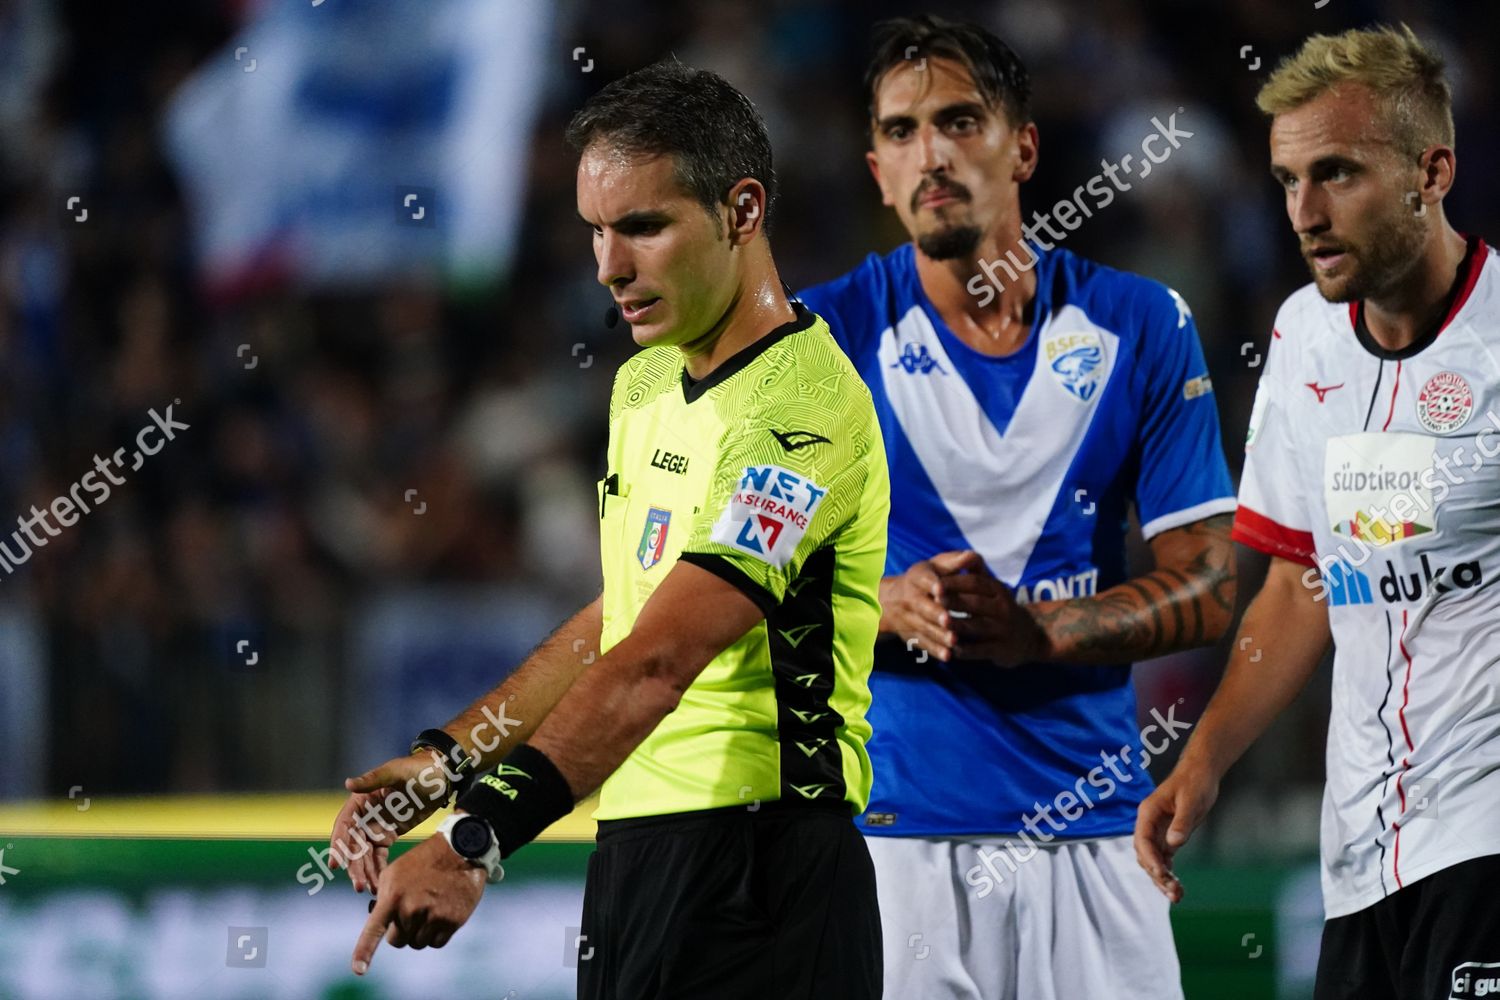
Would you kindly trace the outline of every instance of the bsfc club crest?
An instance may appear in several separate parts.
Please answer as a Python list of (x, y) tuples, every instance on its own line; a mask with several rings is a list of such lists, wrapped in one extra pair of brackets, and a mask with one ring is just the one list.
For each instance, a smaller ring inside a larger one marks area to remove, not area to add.
[(1083, 330), (1071, 333), (1057, 334), (1047, 338), (1043, 346), (1046, 359), (1055, 379), (1070, 393), (1083, 402), (1089, 402), (1102, 382), (1105, 372), (1103, 365), (1105, 359), (1103, 343), (1094, 331)]
[(660, 561), (664, 552), (671, 512), (651, 506), (648, 511), (637, 554), (643, 570), (648, 570)]

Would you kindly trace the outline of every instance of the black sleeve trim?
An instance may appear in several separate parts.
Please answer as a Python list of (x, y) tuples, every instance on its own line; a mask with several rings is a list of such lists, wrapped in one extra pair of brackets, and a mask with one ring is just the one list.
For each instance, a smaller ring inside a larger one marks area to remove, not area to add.
[(742, 592), (768, 616), (781, 603), (775, 596), (724, 557), (708, 553), (682, 553), (678, 561), (692, 564), (712, 573)]
[(691, 404), (710, 390), (745, 368), (766, 350), (788, 335), (810, 328), (818, 318), (801, 301), (792, 301), (795, 319), (777, 327), (727, 359), (701, 379), (693, 380), (684, 368), (682, 372), (682, 386), (685, 402)]

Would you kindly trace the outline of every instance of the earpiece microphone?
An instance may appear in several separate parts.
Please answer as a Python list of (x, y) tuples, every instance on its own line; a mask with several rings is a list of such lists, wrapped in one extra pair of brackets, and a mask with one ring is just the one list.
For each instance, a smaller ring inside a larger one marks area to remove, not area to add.
[(604, 322), (607, 328), (613, 329), (618, 323), (620, 319), (620, 314), (618, 308), (610, 305), (605, 314)]

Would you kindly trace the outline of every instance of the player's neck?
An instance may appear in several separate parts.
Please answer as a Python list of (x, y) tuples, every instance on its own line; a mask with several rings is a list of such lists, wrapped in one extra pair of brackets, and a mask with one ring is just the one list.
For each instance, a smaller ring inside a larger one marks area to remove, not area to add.
[(1461, 279), (1459, 272), (1467, 250), (1466, 241), (1445, 222), (1410, 273), (1397, 287), (1382, 295), (1364, 300), (1364, 320), (1371, 337), (1383, 348), (1390, 351), (1399, 351), (1409, 346), (1441, 322), (1455, 283)]
[(700, 380), (745, 348), (785, 324), (794, 320), (796, 316), (773, 264), (767, 259), (766, 265), (748, 278), (716, 327), (697, 340), (682, 346), (687, 374), (694, 380)]
[(943, 321), (958, 338), (978, 352), (994, 356), (1009, 355), (1020, 349), (1030, 334), (1027, 310), (1036, 293), (1033, 251), (1024, 244), (1018, 227), (1015, 232), (998, 233), (985, 238), (972, 256), (937, 261), (916, 248), (915, 256), (919, 282)]

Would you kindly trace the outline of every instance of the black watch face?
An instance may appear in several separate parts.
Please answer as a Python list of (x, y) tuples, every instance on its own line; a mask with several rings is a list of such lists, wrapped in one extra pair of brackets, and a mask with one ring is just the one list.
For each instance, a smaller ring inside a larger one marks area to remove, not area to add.
[(483, 857), (491, 845), (491, 834), (487, 824), (481, 817), (463, 817), (453, 827), (450, 832), (451, 841), (456, 851), (463, 857), (476, 860)]

